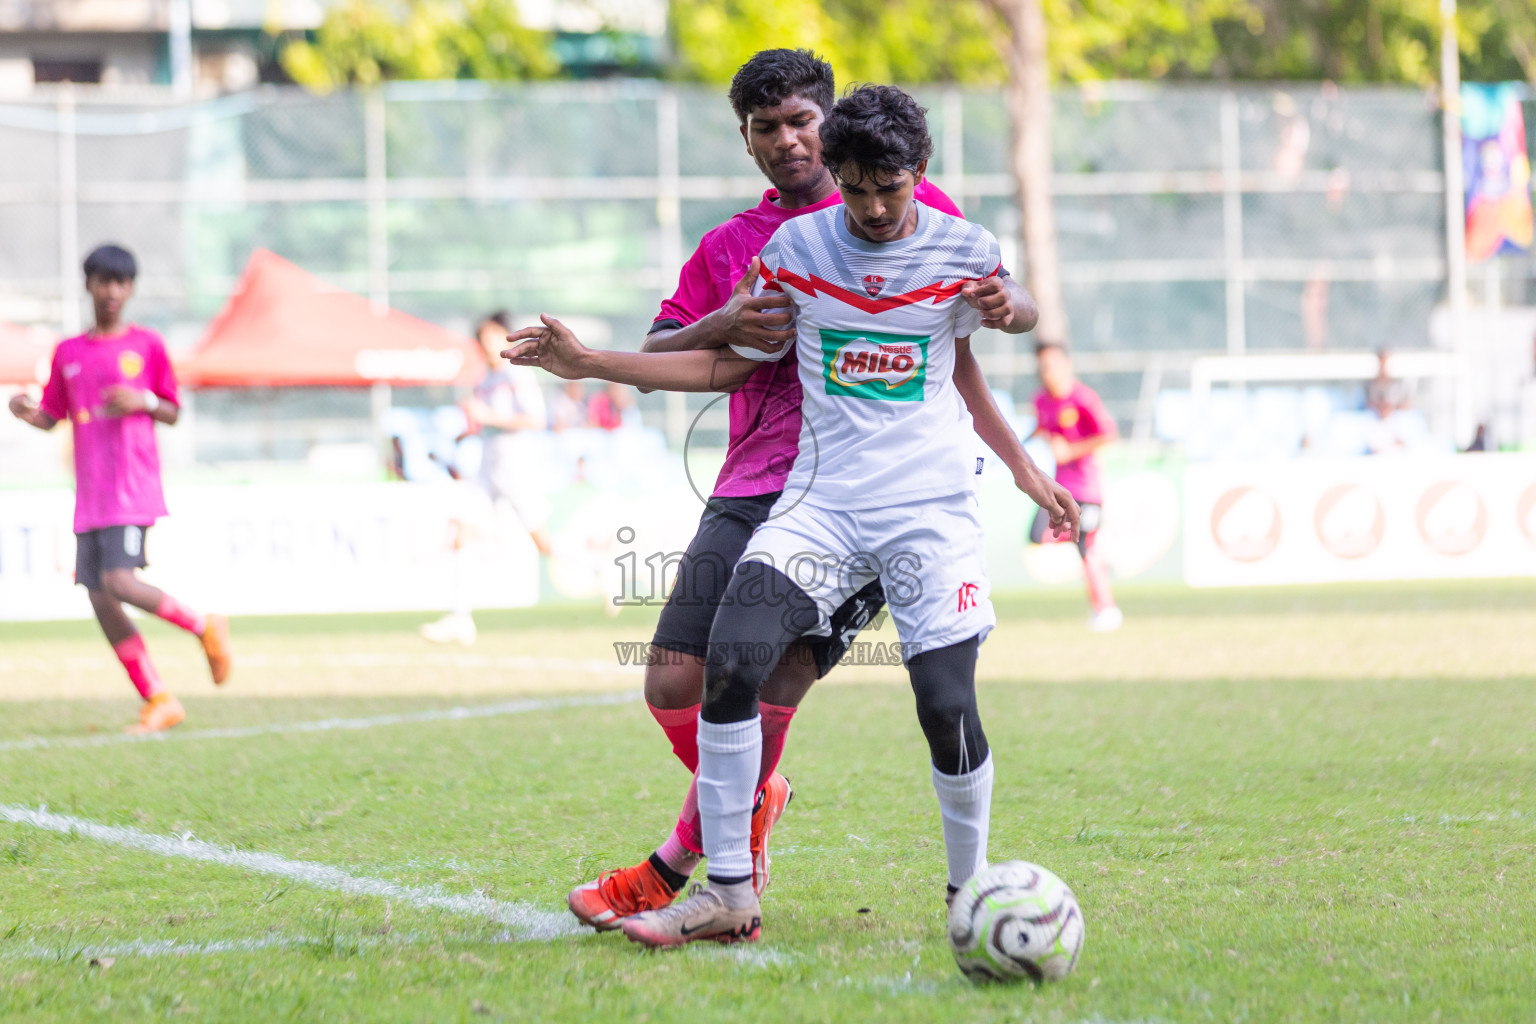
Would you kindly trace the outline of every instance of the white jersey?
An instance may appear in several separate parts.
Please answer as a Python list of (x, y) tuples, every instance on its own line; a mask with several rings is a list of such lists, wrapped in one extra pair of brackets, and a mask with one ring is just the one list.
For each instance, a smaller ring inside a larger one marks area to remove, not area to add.
[[(792, 219), (779, 227), (761, 253), (763, 271), (755, 291), (783, 291), (793, 302), (803, 417), (797, 457), (783, 493), (827, 509), (868, 509), (971, 491), (977, 467), (977, 447), (970, 416), (954, 384), (955, 338), (970, 336), (980, 325), (980, 314), (958, 295), (963, 283), (995, 275), (1001, 267), (998, 242), (985, 228), (917, 203), (917, 226), (912, 236), (880, 244), (850, 234), (841, 204)], [(782, 358), (789, 345), (767, 359)]]

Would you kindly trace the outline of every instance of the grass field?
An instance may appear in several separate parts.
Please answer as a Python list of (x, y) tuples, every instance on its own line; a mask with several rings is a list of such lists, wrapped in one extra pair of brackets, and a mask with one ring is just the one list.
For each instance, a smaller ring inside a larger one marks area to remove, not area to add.
[(649, 620), (564, 610), (482, 616), (483, 640), (473, 649), (431, 650), (411, 632), (420, 615), (236, 621), (237, 677), (215, 694), (187, 637), (148, 623), (150, 646), (190, 719), (165, 742), (119, 742), (136, 704), (105, 644), (90, 624), (0, 625), (0, 1014), (7, 1020), (645, 1021), (1532, 1021), (1536, 1011), (1536, 585), (1528, 582), (1229, 592), (1127, 591), (1122, 632), (1089, 636), (1075, 592), (1006, 600), (981, 665), (983, 710), (998, 762), (991, 855), (1043, 862), (1075, 887), (1089, 931), (1078, 973), (1051, 988), (973, 989), (955, 970), (942, 935), (943, 854), (924, 750), (899, 669), (841, 670), (808, 698), (784, 759), (798, 796), (778, 829), (761, 944), (646, 955), (617, 936), (577, 932), (564, 916), (563, 893), (598, 870), (637, 859), (666, 834), (687, 779), (633, 693), (640, 675), (616, 665), (612, 642), (647, 638)]

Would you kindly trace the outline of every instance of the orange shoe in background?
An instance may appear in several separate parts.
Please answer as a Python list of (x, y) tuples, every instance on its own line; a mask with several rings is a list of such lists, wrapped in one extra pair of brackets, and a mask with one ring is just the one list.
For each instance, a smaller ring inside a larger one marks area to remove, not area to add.
[(139, 722), (124, 728), (126, 733), (143, 734), (168, 730), (183, 721), (186, 716), (185, 710), (178, 700), (169, 692), (161, 691), (146, 701), (141, 710)]
[(596, 880), (573, 889), (568, 896), (568, 905), (572, 913), (583, 923), (601, 931), (618, 929), (622, 919), (642, 912), (664, 908), (672, 903), (677, 895), (647, 859), (632, 867), (602, 872)]
[(792, 799), (793, 789), (788, 779), (775, 771), (771, 775), (762, 792), (761, 798), (753, 813), (751, 823), (750, 846), (753, 868), (753, 887), (756, 894), (761, 897), (769, 882), (770, 857), (768, 851), (768, 844), (771, 831)]
[(228, 678), (232, 664), (228, 619), (225, 615), (207, 614), (205, 629), (201, 637), (201, 641), (214, 683), (223, 684)]

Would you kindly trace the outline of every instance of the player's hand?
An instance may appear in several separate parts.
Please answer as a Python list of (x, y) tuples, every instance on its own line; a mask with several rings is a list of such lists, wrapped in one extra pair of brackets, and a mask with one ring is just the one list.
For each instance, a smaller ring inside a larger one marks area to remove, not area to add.
[(29, 421), (38, 408), (38, 403), (24, 393), (17, 393), (11, 397), (8, 404), (10, 412), (16, 417), (25, 421)]
[(590, 375), (584, 370), (584, 363), (590, 350), (580, 342), (569, 328), (557, 319), (542, 313), (540, 318), (544, 326), (523, 328), (508, 335), (506, 340), (514, 346), (502, 352), (502, 356), (515, 365), (538, 367), (564, 379), (581, 379)]
[(1072, 461), (1071, 457), (1072, 453), (1070, 444), (1064, 437), (1051, 433), (1048, 437), (1048, 442), (1054, 459), (1058, 465)]
[(110, 417), (120, 417), (148, 410), (142, 390), (119, 384), (108, 386), (104, 391), (103, 412)]
[(752, 289), (761, 272), (762, 265), (760, 257), (754, 257), (745, 273), (735, 285), (727, 302), (718, 312), (727, 344), (735, 344), (770, 353), (777, 353), (782, 346), (796, 337), (790, 298), (779, 291), (753, 296)]
[(981, 313), (982, 326), (1001, 330), (1010, 325), (1015, 317), (1013, 303), (1003, 279), (993, 275), (980, 281), (968, 281), (961, 287), (960, 296), (971, 306)]
[(1049, 518), (1052, 535), (1058, 540), (1069, 538), (1074, 543), (1079, 540), (1081, 532), (1081, 511), (1076, 501), (1067, 490), (1054, 480), (1037, 471), (1015, 477), (1016, 486), (1041, 508), (1046, 511)]

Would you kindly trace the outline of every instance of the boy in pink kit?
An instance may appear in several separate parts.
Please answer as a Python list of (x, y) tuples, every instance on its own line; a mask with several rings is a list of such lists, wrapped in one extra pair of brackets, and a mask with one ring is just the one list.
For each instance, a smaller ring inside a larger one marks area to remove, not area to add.
[(50, 376), (40, 404), (22, 394), (12, 398), (9, 409), (19, 419), (45, 431), (67, 418), (72, 424), (77, 495), (73, 529), (77, 537), (76, 582), (85, 587), (100, 625), (144, 702), (139, 721), (125, 731), (145, 733), (170, 729), (186, 717), (181, 703), (163, 687), (142, 638), (123, 608), (125, 602), (199, 636), (215, 683), (224, 683), (231, 668), (227, 620), (223, 616), (199, 614), (136, 576), (135, 569), (146, 566), (145, 539), (148, 528), (165, 514), (154, 423), (175, 424), (180, 411), (176, 380), (161, 337), (149, 330), (125, 323), (120, 316), (136, 280), (136, 261), (125, 249), (108, 245), (95, 249), (84, 262), (86, 289), (93, 301), (95, 325), (88, 333), (60, 342), (53, 356)]
[[(742, 363), (727, 344), (776, 351), (795, 336), (787, 296), (750, 294), (762, 267), (757, 255), (782, 223), (843, 201), (820, 155), (819, 127), (835, 98), (832, 68), (807, 50), (774, 49), (756, 53), (734, 77), (729, 95), (749, 154), (772, 184), (760, 203), (708, 232), (682, 269), (677, 292), (663, 303), (640, 353), (592, 352), (570, 342), (593, 362), (579, 368), (544, 366), (561, 376), (596, 377), (654, 390), (730, 391), (728, 455), (655, 630), (644, 688), (648, 707), (688, 772), (698, 770), (698, 727), (709, 634), (723, 593), (754, 529), (767, 518), (796, 459), (800, 441), (802, 389), (795, 357), (760, 364), (742, 386), (722, 386), (732, 363)], [(768, 884), (768, 834), (791, 797), (790, 785), (776, 770), (792, 718), (809, 687), (837, 663), (858, 633), (885, 605), (884, 592), (876, 579), (835, 610), (827, 637), (809, 637), (790, 647), (761, 692), (763, 754), (750, 840), (754, 889), (760, 893)], [(617, 929), (627, 916), (669, 905), (701, 860), (703, 850), (695, 786), (690, 787), (674, 832), (646, 861), (603, 874), (568, 894), (569, 907), (580, 920), (602, 930)], [(1029, 295), (1007, 273), (966, 285), (965, 300), (979, 311), (984, 325), (1017, 334), (1032, 328), (1037, 315)], [(968, 360), (955, 379), (967, 402), (991, 404), (991, 395), (974, 360)], [(959, 217), (959, 211), (942, 191), (924, 181), (915, 196), (933, 208)], [(511, 334), (514, 341), (536, 337), (541, 328)], [(865, 290), (878, 295), (884, 282), (867, 280)]]
[[(1095, 542), (1102, 515), (1102, 487), (1095, 451), (1117, 437), (1117, 428), (1097, 394), (1075, 378), (1070, 357), (1060, 344), (1040, 343), (1036, 349), (1043, 388), (1034, 398), (1038, 424), (1034, 436), (1047, 438), (1056, 461), (1055, 479), (1071, 494), (1081, 507), (1081, 530), (1078, 545), (1084, 568), (1091, 607), (1090, 629), (1101, 632), (1117, 630), (1124, 620), (1111, 591), (1107, 567)], [(1048, 516), (1043, 509), (1037, 513), (1029, 535), (1032, 544), (1046, 543)]]

